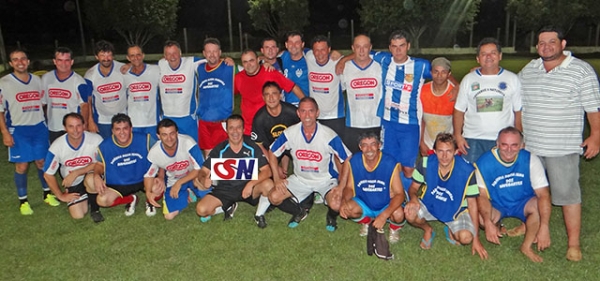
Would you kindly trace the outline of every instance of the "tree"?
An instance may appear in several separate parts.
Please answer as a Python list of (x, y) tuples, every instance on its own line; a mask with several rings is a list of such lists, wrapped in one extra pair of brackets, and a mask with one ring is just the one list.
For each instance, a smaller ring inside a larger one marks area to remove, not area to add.
[(300, 31), (309, 23), (308, 19), (309, 13), (308, 4), (308, 0), (249, 0), (250, 11), (248, 12), (255, 28), (264, 31), (270, 36), (276, 39), (280, 39), (284, 37), (285, 33), (292, 30), (296, 30)]
[(587, 1), (591, 3), (586, 5), (586, 0), (509, 0), (507, 4), (507, 10), (516, 17), (519, 28), (527, 32), (534, 32), (544, 26), (549, 25), (560, 26), (567, 33), (573, 26), (578, 19), (587, 14), (588, 9), (599, 5), (594, 1)]
[(146, 44), (151, 38), (158, 35), (167, 36), (171, 34), (176, 27), (178, 4), (179, 0), (85, 0), (84, 5), (85, 16), (89, 25), (97, 32), (101, 33), (114, 30), (125, 39), (128, 45), (136, 44), (142, 46)]
[(413, 48), (419, 50), (419, 39), (428, 28), (436, 34), (434, 41), (434, 45), (448, 45), (458, 32), (470, 30), (475, 17), (478, 13), (481, 0), (404, 0), (400, 1), (378, 0), (360, 0), (361, 7), (359, 13), (363, 26), (371, 32), (375, 32), (382, 31), (389, 32), (396, 29), (405, 29), (412, 37), (411, 44)]

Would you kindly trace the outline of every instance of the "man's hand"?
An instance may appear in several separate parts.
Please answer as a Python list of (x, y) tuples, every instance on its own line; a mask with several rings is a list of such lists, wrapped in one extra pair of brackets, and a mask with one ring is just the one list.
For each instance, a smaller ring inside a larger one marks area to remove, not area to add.
[(586, 159), (590, 159), (596, 156), (597, 156), (600, 151), (600, 138), (596, 137), (597, 136), (590, 135), (589, 137), (585, 139), (581, 146), (585, 149), (583, 154)]
[(231, 66), (235, 66), (235, 61), (230, 57), (226, 57), (224, 60), (226, 65)]
[(11, 134), (7, 133), (6, 134), (2, 134), (3, 136), (3, 142), (5, 146), (9, 147), (13, 147), (14, 145), (14, 140)]
[(470, 147), (467, 142), (465, 138), (461, 136), (455, 135), (455, 137), (458, 149), (463, 155), (468, 155), (467, 150), (468, 149), (470, 149)]
[(542, 251), (550, 247), (551, 241), (550, 237), (549, 228), (546, 226), (541, 226), (538, 232), (536, 237), (537, 241), (537, 247), (538, 251)]
[(488, 254), (487, 252), (479, 240), (480, 239), (474, 238), (472, 244), (472, 255), (478, 254), (482, 260), (484, 260), (488, 258)]
[(377, 229), (382, 229), (387, 221), (388, 218), (385, 217), (380, 214), (375, 218), (375, 220), (373, 222), (373, 227), (375, 227)]
[(66, 188), (71, 187), (74, 181), (77, 177), (78, 176), (74, 173), (70, 173), (63, 179), (62, 184), (62, 186)]
[(62, 202), (68, 203), (78, 199), (80, 198), (80, 195), (77, 193), (71, 193), (65, 192), (61, 194), (59, 195), (61, 196), (57, 196), (58, 200), (59, 200)]
[(492, 221), (488, 220), (484, 222), (485, 226), (485, 230), (486, 240), (491, 243), (499, 245), (501, 244), (499, 238), (503, 237), (498, 228)]
[(94, 122), (89, 122), (88, 126), (86, 127), (88, 127), (88, 131), (94, 133), (98, 133), (99, 131), (98, 127), (97, 126)]
[(420, 205), (417, 199), (412, 199), (405, 205), (404, 209), (407, 217), (416, 217), (420, 208)]
[(348, 202), (349, 201), (345, 201), (341, 204), (339, 212), (340, 216), (341, 217), (345, 219), (349, 219), (348, 218), (351, 213), (350, 206)]
[(274, 66), (267, 62), (263, 62), (262, 66), (264, 67), (267, 72), (271, 72), (275, 70), (276, 70)]
[(281, 192), (282, 194), (286, 194), (285, 193), (287, 189), (287, 179), (279, 179), (274, 182), (274, 188), (275, 188), (277, 192)]
[(178, 198), (178, 194), (181, 188), (181, 182), (180, 184), (178, 180), (171, 188), (170, 193), (169, 193), (172, 198), (176, 199)]
[(457, 86), (455, 87), (451, 90), (449, 94), (450, 100), (451, 101), (456, 101), (456, 100), (458, 96), (459, 91), (459, 87)]
[(154, 195), (151, 190), (147, 190), (149, 191), (146, 191), (146, 196), (148, 203), (156, 207), (161, 207), (161, 205), (155, 201)]
[(280, 180), (281, 179), (286, 179), (287, 177), (287, 169), (282, 168), (284, 167), (278, 166), (279, 167), (278, 171)]
[(128, 64), (123, 64), (125, 65), (121, 66), (120, 70), (121, 74), (126, 74), (127, 72), (131, 67), (131, 63), (126, 63)]
[(98, 194), (104, 194), (105, 190), (106, 192), (107, 187), (105, 183), (102, 178), (98, 174), (94, 174), (94, 186)]
[(153, 188), (152, 188), (155, 193), (159, 193), (159, 194), (164, 192), (166, 188), (164, 179), (158, 178), (154, 178), (153, 184)]
[(242, 191), (242, 198), (246, 199), (252, 195), (253, 187), (254, 189), (254, 184), (252, 182), (248, 182), (245, 186), (243, 190)]

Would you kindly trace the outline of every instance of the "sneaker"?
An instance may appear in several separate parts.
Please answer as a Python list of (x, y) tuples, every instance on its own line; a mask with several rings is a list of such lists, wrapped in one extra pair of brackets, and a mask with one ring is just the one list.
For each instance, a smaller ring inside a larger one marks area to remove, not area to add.
[(256, 223), (259, 228), (265, 228), (267, 227), (267, 223), (264, 215), (259, 215), (261, 216), (254, 216), (254, 219)]
[(388, 237), (389, 243), (391, 243), (393, 244), (398, 242), (400, 238), (399, 231), (400, 233), (401, 228), (394, 230), (390, 228)]
[(133, 194), (132, 197), (133, 197), (133, 201), (127, 204), (126, 203), (124, 215), (125, 214), (127, 216), (131, 216), (135, 213), (135, 209), (137, 204), (139, 200), (137, 196), (138, 195)]
[(234, 214), (237, 209), (238, 205), (237, 203), (233, 203), (226, 211), (225, 209), (224, 216), (224, 220), (229, 220), (233, 218)]
[(292, 217), (288, 224), (288, 227), (291, 228), (296, 228), (299, 224), (302, 221), (307, 217), (307, 213), (305, 209), (301, 209), (301, 211), (297, 214)]
[(20, 211), (22, 215), (31, 215), (33, 214), (33, 210), (31, 208), (29, 203), (27, 202), (25, 202), (20, 205)]
[(155, 215), (156, 215), (156, 210), (155, 206), (147, 202), (145, 204), (145, 210), (146, 216), (151, 217)]
[(365, 223), (363, 224), (361, 224), (360, 233), (359, 231), (359, 236), (364, 237), (368, 235), (369, 225), (370, 224)]
[(315, 193), (314, 196), (314, 204), (323, 204), (324, 202), (322, 197), (319, 193)]
[(203, 223), (205, 223), (211, 220), (212, 216), (207, 216), (205, 217), (200, 217), (200, 221)]
[(49, 205), (53, 207), (59, 206), (60, 205), (60, 201), (57, 200), (56, 196), (55, 196), (51, 194), (47, 194), (45, 199), (43, 201)]
[(326, 218), (326, 227), (327, 231), (333, 232), (334, 231), (337, 229), (337, 214), (334, 216), (330, 215), (328, 211)]
[(104, 218), (100, 211), (99, 210), (97, 211), (91, 212), (90, 215), (92, 219), (95, 223), (98, 223), (104, 221)]

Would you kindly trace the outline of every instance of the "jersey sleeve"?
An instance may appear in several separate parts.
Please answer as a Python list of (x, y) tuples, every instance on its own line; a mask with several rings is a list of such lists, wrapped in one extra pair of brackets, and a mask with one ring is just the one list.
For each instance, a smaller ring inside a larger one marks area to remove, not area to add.
[(288, 140), (285, 131), (271, 144), (270, 149), (276, 157), (278, 157), (282, 155), (284, 151), (288, 149), (287, 146)]
[(468, 101), (467, 99), (469, 83), (465, 76), (461, 82), (454, 108), (462, 112), (466, 112), (466, 111), (468, 107)]
[(193, 169), (196, 170), (200, 170), (204, 162), (204, 159), (201, 151), (198, 145), (193, 145), (188, 151), (191, 157), (194, 161)]
[(352, 154), (349, 150), (343, 143), (340, 137), (339, 136), (335, 136), (329, 143), (329, 145), (332, 151), (339, 159), (341, 163), (342, 163), (352, 155)]
[(53, 152), (49, 150), (47, 153), (45, 160), (44, 165), (43, 171), (47, 174), (51, 175), (55, 175), (58, 170), (60, 166), (60, 159)]
[(292, 92), (293, 87), (294, 89), (295, 84), (293, 81), (285, 77), (284, 75), (277, 71), (272, 71), (271, 74), (275, 78), (277, 82), (284, 91), (288, 92)]
[(545, 171), (540, 159), (535, 155), (531, 153), (530, 158), (530, 173), (531, 185), (533, 189), (548, 187), (549, 185), (545, 172)]

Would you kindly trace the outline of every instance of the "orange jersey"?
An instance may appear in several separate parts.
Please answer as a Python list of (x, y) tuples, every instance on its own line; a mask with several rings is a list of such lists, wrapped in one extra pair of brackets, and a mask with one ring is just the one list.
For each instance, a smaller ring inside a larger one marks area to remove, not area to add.
[(432, 87), (432, 82), (427, 82), (429, 83), (424, 84), (422, 89), (421, 96), (421, 100), (423, 108), (423, 112), (426, 113), (438, 115), (452, 115), (454, 107), (455, 101), (450, 101), (450, 91), (454, 88), (453, 84), (449, 82), (446, 90), (441, 96), (437, 96), (433, 94)]

